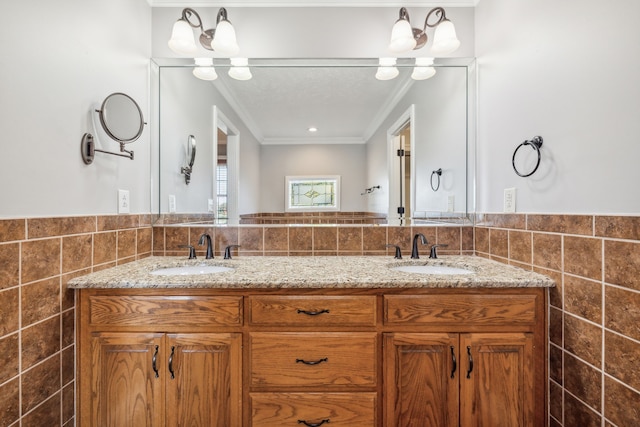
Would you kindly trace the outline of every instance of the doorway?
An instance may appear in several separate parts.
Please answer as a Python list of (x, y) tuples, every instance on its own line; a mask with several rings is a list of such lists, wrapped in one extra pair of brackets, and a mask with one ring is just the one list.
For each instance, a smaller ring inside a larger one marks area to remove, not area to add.
[(412, 104), (396, 121), (388, 130), (387, 134), (388, 146), (389, 186), (389, 202), (388, 223), (396, 225), (404, 225), (411, 219), (414, 208), (415, 193), (414, 182), (415, 170), (414, 157), (410, 154), (414, 152), (415, 140), (414, 121), (415, 109)]
[(212, 208), (216, 223), (235, 225), (239, 223), (238, 209), (239, 169), (239, 145), (240, 133), (230, 120), (222, 113), (218, 107), (213, 106), (213, 162), (215, 170), (213, 177), (213, 204)]

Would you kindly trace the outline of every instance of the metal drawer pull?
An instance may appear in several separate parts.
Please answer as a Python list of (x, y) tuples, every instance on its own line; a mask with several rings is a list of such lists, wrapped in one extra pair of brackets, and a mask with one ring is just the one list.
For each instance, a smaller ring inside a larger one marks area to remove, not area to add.
[(318, 427), (326, 423), (330, 423), (330, 419), (325, 419), (317, 423), (312, 423), (308, 422), (305, 420), (298, 420), (298, 424), (303, 424), (309, 427)]
[(330, 313), (330, 310), (328, 309), (324, 309), (317, 311), (308, 311), (300, 309), (298, 309), (297, 312), (299, 314), (306, 314), (304, 315), (314, 316), (326, 313)]
[(171, 353), (169, 358), (168, 367), (169, 371), (171, 375), (171, 379), (174, 379), (175, 377), (174, 371), (173, 368), (173, 360), (175, 347), (173, 345), (171, 348)]
[(457, 369), (457, 363), (454, 351), (454, 346), (451, 346), (450, 349), (451, 350), (452, 364), (451, 378), (453, 379), (455, 377), (455, 373)]
[(467, 346), (467, 352), (469, 359), (469, 367), (467, 372), (467, 376), (466, 376), (468, 379), (471, 378), (471, 373), (473, 370), (473, 359), (471, 354), (471, 350), (470, 346)]
[(296, 363), (302, 363), (308, 365), (317, 365), (323, 362), (328, 362), (328, 358), (325, 357), (316, 361), (308, 361), (301, 359), (296, 359)]
[(155, 374), (155, 378), (159, 378), (159, 372), (157, 366), (157, 359), (159, 348), (159, 347), (157, 344), (155, 347), (155, 351), (152, 358), (152, 368)]

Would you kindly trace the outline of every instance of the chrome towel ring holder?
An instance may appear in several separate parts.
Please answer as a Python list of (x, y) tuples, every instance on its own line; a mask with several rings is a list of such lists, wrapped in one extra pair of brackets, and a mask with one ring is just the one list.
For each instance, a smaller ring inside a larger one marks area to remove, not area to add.
[[(535, 173), (540, 165), (541, 159), (541, 154), (540, 149), (543, 143), (543, 138), (540, 136), (536, 136), (531, 140), (526, 140), (519, 145), (515, 150), (512, 157), (512, 165), (515, 172), (518, 176), (523, 177), (528, 177)], [(524, 174), (519, 171), (518, 170), (515, 164), (515, 159), (519, 149), (527, 145), (531, 146), (537, 153), (537, 161), (535, 166), (531, 172)]]
[[(439, 168), (439, 169), (432, 171), (430, 182), (431, 187), (434, 192), (438, 191), (438, 190), (440, 186), (440, 178), (442, 174), (442, 168)], [(434, 185), (434, 175), (435, 175), (437, 179), (437, 183), (438, 184)]]

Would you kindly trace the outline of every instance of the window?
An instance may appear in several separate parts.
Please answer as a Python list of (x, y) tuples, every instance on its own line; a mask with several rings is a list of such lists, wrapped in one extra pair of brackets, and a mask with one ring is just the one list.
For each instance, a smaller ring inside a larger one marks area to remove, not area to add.
[(217, 198), (217, 219), (222, 223), (226, 223), (228, 219), (228, 213), (227, 209), (228, 203), (228, 172), (226, 163), (218, 163), (216, 170), (217, 176), (216, 175), (217, 192), (216, 190)]
[(340, 176), (286, 176), (285, 198), (285, 211), (289, 212), (306, 211), (340, 211)]

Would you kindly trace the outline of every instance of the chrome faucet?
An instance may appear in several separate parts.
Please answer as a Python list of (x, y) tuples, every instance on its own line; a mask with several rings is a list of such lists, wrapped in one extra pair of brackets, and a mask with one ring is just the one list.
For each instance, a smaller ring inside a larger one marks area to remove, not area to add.
[(428, 244), (428, 242), (425, 236), (421, 233), (418, 233), (414, 235), (412, 248), (411, 259), (419, 259), (418, 244), (418, 238), (420, 238), (422, 244), (424, 245)]
[(205, 233), (200, 236), (200, 238), (198, 244), (200, 246), (204, 245), (205, 241), (205, 237), (206, 239), (207, 248), (206, 251), (206, 259), (212, 259), (214, 258), (213, 253), (212, 240), (210, 235), (206, 233)]

